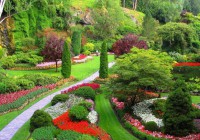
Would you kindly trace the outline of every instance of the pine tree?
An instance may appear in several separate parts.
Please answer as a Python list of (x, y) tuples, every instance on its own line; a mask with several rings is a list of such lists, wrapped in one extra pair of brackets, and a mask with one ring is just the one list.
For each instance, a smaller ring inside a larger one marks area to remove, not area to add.
[(100, 60), (100, 64), (99, 77), (104, 79), (105, 78), (109, 77), (108, 76), (108, 59), (107, 50), (107, 46), (106, 42), (103, 42), (101, 50)]
[(61, 72), (64, 78), (69, 78), (71, 74), (71, 56), (69, 48), (67, 43), (65, 40), (65, 42), (62, 55), (62, 65)]
[(81, 46), (81, 32), (79, 31), (74, 31), (72, 37), (72, 45), (73, 51), (75, 55), (76, 56), (80, 54)]
[(163, 121), (165, 128), (164, 126), (165, 133), (177, 136), (184, 136), (190, 134), (193, 130), (194, 126), (193, 126), (192, 107), (192, 102), (190, 94), (188, 92), (185, 87), (187, 85), (180, 81), (179, 80), (175, 86), (175, 88), (177, 88), (168, 98), (166, 102), (166, 109), (165, 113), (163, 117)]

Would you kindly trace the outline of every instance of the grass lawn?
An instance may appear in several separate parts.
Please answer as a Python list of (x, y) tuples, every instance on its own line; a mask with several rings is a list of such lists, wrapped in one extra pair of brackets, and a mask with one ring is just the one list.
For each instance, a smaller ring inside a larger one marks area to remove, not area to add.
[[(200, 103), (200, 96), (191, 96), (192, 98), (192, 103), (196, 104)], [(164, 96), (168, 96), (170, 94), (166, 93), (162, 93), (161, 96), (163, 97)]]
[(108, 99), (107, 99), (105, 94), (100, 94), (98, 95), (97, 95), (95, 100), (96, 104), (96, 109), (99, 115), (99, 126), (104, 129), (104, 130), (110, 134), (113, 140), (137, 140), (137, 138), (130, 134), (127, 130), (123, 128), (116, 116), (114, 112)]
[[(77, 80), (81, 80), (87, 77), (95, 72), (99, 69), (100, 57), (94, 56), (94, 59), (89, 61), (85, 63), (78, 64), (72, 65), (72, 73), (71, 75), (75, 77)], [(26, 70), (22, 71), (14, 70), (8, 70), (6, 71), (9, 76), (23, 76), (25, 74), (40, 73), (53, 75), (57, 76), (61, 76), (61, 71), (60, 73), (61, 68), (59, 68), (57, 73), (55, 70), (56, 69), (40, 70), (32, 70), (28, 71)], [(114, 55), (109, 55), (108, 58), (109, 62), (113, 61), (114, 59)]]

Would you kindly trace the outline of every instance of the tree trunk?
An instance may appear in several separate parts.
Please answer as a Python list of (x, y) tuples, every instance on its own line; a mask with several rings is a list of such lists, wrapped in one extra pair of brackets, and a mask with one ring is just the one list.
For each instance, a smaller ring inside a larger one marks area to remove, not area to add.
[(58, 68), (57, 61), (56, 59), (56, 72), (58, 72)]
[(133, 10), (136, 10), (137, 8), (137, 4), (138, 0), (133, 0)]
[(126, 0), (123, 0), (123, 6), (125, 9), (126, 5), (125, 7)]

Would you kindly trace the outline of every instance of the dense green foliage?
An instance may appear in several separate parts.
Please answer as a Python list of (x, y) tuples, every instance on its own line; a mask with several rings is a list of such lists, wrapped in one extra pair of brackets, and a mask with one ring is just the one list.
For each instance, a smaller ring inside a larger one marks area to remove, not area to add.
[(85, 101), (83, 101), (81, 102), (77, 105), (85, 107), (88, 111), (92, 108), (92, 103)]
[(30, 120), (30, 130), (32, 133), (35, 129), (46, 126), (51, 126), (52, 124), (52, 119), (50, 115), (42, 110), (36, 110), (32, 116)]
[(63, 77), (65, 78), (69, 78), (71, 74), (71, 56), (69, 48), (67, 43), (65, 40), (65, 42), (62, 54), (62, 65), (61, 72)]
[(51, 104), (52, 106), (58, 103), (59, 102), (65, 102), (68, 98), (69, 100), (69, 96), (66, 94), (61, 94), (54, 96), (55, 97), (51, 100)]
[(172, 77), (171, 73), (172, 67), (172, 62), (173, 60), (165, 53), (160, 52), (151, 50), (146, 50), (135, 48), (133, 48), (131, 52), (128, 54), (123, 55), (117, 59), (116, 66), (115, 64), (114, 69), (115, 73), (119, 76), (117, 78), (111, 79), (111, 81), (110, 85), (114, 93), (122, 93), (126, 96), (133, 96), (132, 104), (133, 102), (133, 104), (138, 101), (138, 96), (141, 91), (140, 90), (150, 89), (153, 90), (163, 90), (168, 89), (170, 88), (170, 84), (172, 81)]
[(193, 124), (192, 109), (192, 102), (191, 97), (187, 90), (186, 85), (183, 81), (177, 81), (177, 82), (174, 88), (175, 89), (173, 93), (169, 96), (166, 102), (166, 109), (165, 113), (163, 117), (163, 121), (165, 130), (165, 133), (177, 136), (185, 136), (189, 134), (193, 131), (194, 127)]
[(81, 135), (82, 134), (72, 131), (63, 131), (57, 136), (57, 140), (77, 140)]
[(91, 87), (85, 86), (83, 87), (81, 87), (74, 91), (72, 93), (76, 95), (77, 96), (78, 96), (82, 97), (86, 99), (90, 99), (94, 100), (95, 98), (95, 92)]
[(163, 50), (168, 52), (172, 51), (171, 52), (175, 51), (179, 53), (183, 54), (187, 52), (192, 52), (195, 50), (193, 49), (195, 46), (193, 44), (194, 41), (198, 39), (197, 36), (197, 35), (193, 29), (189, 26), (187, 24), (181, 23), (176, 23), (170, 22), (172, 23), (168, 23), (162, 26), (158, 29), (158, 33), (159, 35), (162, 39), (163, 44), (162, 47)]
[(88, 112), (86, 108), (82, 106), (76, 105), (77, 106), (73, 106), (69, 111), (69, 115), (70, 117), (73, 121), (77, 121), (86, 120), (86, 118), (89, 112)]
[(54, 126), (47, 126), (49, 127), (44, 127), (38, 128), (33, 131), (32, 136), (33, 140), (54, 140), (54, 136), (57, 130)]
[(77, 30), (75, 30), (72, 35), (72, 46), (73, 52), (75, 55), (76, 56), (80, 54), (81, 48), (81, 32)]
[(107, 47), (107, 43), (105, 42), (104, 41), (101, 48), (100, 61), (100, 66), (99, 73), (99, 77), (105, 79), (103, 78), (108, 78), (108, 60)]

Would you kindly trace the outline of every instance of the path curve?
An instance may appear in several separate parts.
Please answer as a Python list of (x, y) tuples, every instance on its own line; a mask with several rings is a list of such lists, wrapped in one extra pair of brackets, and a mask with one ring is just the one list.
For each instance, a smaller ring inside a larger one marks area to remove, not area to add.
[[(99, 76), (99, 72), (98, 71), (96, 72), (87, 78), (79, 82), (68, 87), (62, 89), (44, 98), (26, 110), (18, 116), (13, 120), (6, 126), (0, 131), (0, 140), (11, 140), (12, 138), (19, 129), (28, 121), (36, 110), (41, 109), (47, 105), (52, 100), (55, 95), (60, 94), (61, 91), (69, 89), (70, 87), (78, 85), (84, 83), (90, 82), (94, 80), (95, 78)], [(109, 63), (109, 68), (113, 66), (115, 63), (116, 62), (113, 62)]]

